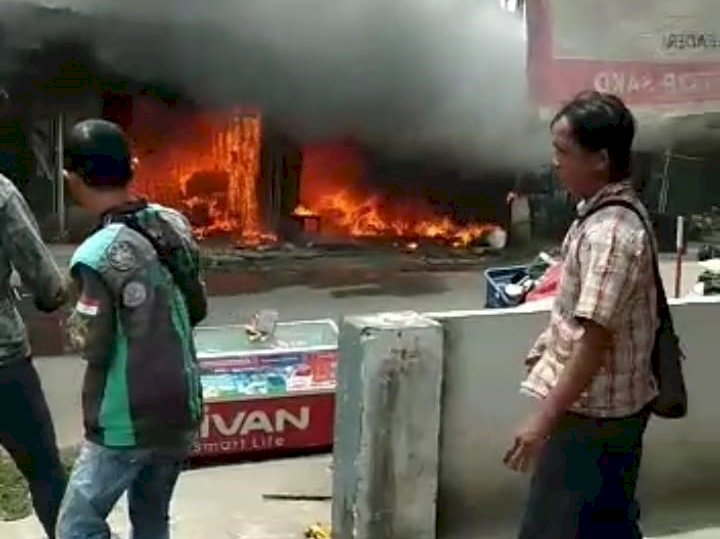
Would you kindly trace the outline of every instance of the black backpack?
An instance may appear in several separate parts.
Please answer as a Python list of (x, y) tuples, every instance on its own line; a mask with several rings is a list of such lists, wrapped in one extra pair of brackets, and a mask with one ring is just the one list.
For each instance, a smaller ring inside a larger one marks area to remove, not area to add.
[(105, 224), (114, 223), (119, 223), (123, 224), (142, 236), (152, 245), (160, 262), (169, 272), (185, 299), (191, 325), (194, 327), (206, 318), (208, 308), (206, 294), (199, 275), (199, 262), (192, 254), (183, 240), (170, 225), (160, 220), (155, 224), (162, 228), (162, 240), (151, 234), (139, 217), (139, 212), (148, 207), (147, 203), (143, 200), (134, 203), (108, 214), (104, 219)]

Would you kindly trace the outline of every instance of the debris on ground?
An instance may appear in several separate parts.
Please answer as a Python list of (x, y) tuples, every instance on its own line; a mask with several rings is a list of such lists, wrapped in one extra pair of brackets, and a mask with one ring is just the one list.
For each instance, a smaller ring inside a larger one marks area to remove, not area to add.
[(304, 536), (308, 539), (331, 539), (331, 531), (329, 527), (324, 527), (319, 524), (314, 524), (309, 527), (306, 531)]
[(263, 499), (266, 500), (291, 501), (316, 501), (314, 502), (331, 501), (333, 496), (327, 495), (317, 495), (295, 494), (263, 494)]

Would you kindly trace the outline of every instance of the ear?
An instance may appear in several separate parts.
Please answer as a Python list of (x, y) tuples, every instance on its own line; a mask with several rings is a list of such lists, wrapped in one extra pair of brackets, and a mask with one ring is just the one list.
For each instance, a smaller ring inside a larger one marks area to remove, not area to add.
[(596, 153), (596, 159), (595, 170), (602, 171), (610, 169), (610, 161), (608, 151), (604, 149)]

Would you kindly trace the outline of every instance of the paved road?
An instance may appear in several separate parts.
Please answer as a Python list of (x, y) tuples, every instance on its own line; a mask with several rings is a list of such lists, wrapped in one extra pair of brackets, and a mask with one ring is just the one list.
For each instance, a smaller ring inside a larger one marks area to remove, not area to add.
[[(338, 261), (328, 258), (327, 278), (302, 286), (279, 288), (238, 296), (219, 296), (211, 298), (211, 306), (207, 325), (223, 325), (235, 322), (244, 324), (257, 310), (265, 308), (279, 310), (281, 319), (290, 320), (331, 317), (337, 319), (343, 315), (388, 310), (410, 310), (425, 311), (481, 309), (485, 304), (485, 280), (482, 270), (447, 272), (413, 273), (399, 272), (378, 277), (369, 271), (367, 280), (353, 276), (353, 286), (339, 286), (330, 284), (343, 278), (332, 279), (333, 275), (343, 273), (343, 267), (332, 267)], [(696, 263), (686, 262), (683, 269), (682, 294), (689, 292), (700, 271)], [(664, 256), (660, 266), (667, 290), (672, 291), (674, 287), (674, 263), (671, 256)], [(66, 264), (73, 246), (57, 245), (53, 250), (60, 264)], [(509, 265), (508, 261), (495, 263)]]
[[(280, 288), (271, 291), (240, 296), (212, 297), (208, 325), (221, 325), (235, 322), (244, 323), (258, 310), (265, 308), (278, 310), (282, 319), (289, 320), (316, 318), (338, 318), (342, 315), (383, 311), (414, 310), (419, 311), (470, 310), (483, 308), (485, 300), (485, 280), (482, 270), (446, 273), (400, 273), (386, 277), (384, 281), (339, 288), (297, 287)], [(683, 295), (690, 291), (700, 272), (696, 263), (686, 263), (683, 268), (681, 288)], [(671, 260), (662, 260), (661, 269), (666, 289), (672, 292), (674, 288), (675, 263)]]

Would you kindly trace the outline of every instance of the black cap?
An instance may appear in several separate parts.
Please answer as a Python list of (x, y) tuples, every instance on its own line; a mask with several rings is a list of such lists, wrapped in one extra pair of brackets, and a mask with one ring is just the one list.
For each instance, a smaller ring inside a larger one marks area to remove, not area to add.
[(78, 123), (71, 130), (65, 141), (64, 160), (65, 169), (78, 174), (89, 186), (101, 188), (118, 188), (126, 186), (132, 178), (132, 160), (129, 141), (122, 129), (114, 123), (99, 119), (90, 119)]

